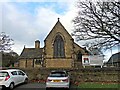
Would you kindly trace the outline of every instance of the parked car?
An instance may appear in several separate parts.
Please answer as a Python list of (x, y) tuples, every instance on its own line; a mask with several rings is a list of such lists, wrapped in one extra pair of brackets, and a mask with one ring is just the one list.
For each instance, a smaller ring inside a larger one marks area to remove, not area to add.
[(46, 89), (51, 88), (68, 88), (69, 90), (70, 84), (70, 77), (68, 73), (66, 71), (62, 70), (61, 71), (59, 70), (60, 71), (56, 70), (55, 71), (51, 71), (51, 72), (47, 78), (46, 83)]
[(0, 70), (0, 85), (2, 88), (6, 88), (6, 87), (11, 89), (15, 88), (13, 87), (21, 83), (27, 83), (28, 81), (28, 77), (22, 70), (16, 69), (9, 69), (5, 70)]

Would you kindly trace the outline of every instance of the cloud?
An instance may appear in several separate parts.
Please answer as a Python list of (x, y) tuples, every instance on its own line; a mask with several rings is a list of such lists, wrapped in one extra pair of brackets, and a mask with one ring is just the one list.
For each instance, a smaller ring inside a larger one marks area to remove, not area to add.
[(76, 3), (74, 2), (68, 2), (68, 4), (70, 4), (69, 8), (67, 13), (61, 17), (61, 19), (63, 24), (71, 35), (73, 29), (73, 25), (72, 21), (76, 15), (77, 13), (76, 14), (77, 10), (75, 6)]
[(15, 8), (13, 4), (11, 4), (5, 3), (3, 6), (3, 26), (2, 24), (3, 28), (3, 31), (9, 34), (12, 38), (21, 42), (23, 42), (26, 40), (24, 39), (29, 39), (28, 34), (29, 36), (34, 35), (33, 28), (33, 26), (32, 28), (30, 21), (31, 23), (31, 17), (30, 15), (26, 13), (27, 14), (20, 13), (20, 10), (17, 10), (17, 8)]
[[(58, 16), (59, 17), (61, 18), (61, 22), (65, 27), (68, 31), (70, 31), (71, 25), (71, 21), (70, 21), (73, 14), (73, 10), (72, 12), (71, 10), (68, 2), (66, 7), (65, 6), (66, 3), (62, 3), (62, 2), (59, 4), (59, 3), (56, 5), (61, 5), (57, 7), (59, 7), (59, 9), (55, 9), (54, 7), (56, 6), (52, 6), (52, 3), (51, 6), (42, 7), (38, 5), (37, 7), (33, 8), (34, 10), (34, 12), (31, 12), (24, 10), (24, 8), (16, 6), (19, 4), (13, 3), (4, 3), (2, 7), (2, 15), (0, 17), (2, 17), (2, 23), (3, 31), (7, 33), (14, 41), (15, 45), (14, 44), (13, 49), (14, 51), (19, 53), (20, 54), (25, 44), (27, 48), (28, 47), (34, 47), (34, 42), (37, 38), (38, 39), (41, 41), (41, 45), (43, 48), (44, 44), (44, 40), (47, 35), (53, 27), (57, 21)], [(56, 12), (56, 10), (59, 10), (64, 9), (62, 8), (69, 8), (65, 10), (63, 10), (64, 13), (61, 12), (63, 11)], [(25, 9), (27, 9), (26, 7)], [(65, 11), (67, 12), (64, 12)]]
[(1, 0), (0, 2), (73, 2), (75, 0)]
[(2, 32), (2, 3), (0, 3), (0, 32)]

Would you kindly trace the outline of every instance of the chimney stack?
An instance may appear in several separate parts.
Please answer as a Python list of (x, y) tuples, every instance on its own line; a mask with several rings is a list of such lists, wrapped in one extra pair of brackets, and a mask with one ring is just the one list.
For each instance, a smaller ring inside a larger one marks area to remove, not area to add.
[(35, 42), (35, 48), (40, 48), (40, 42), (41, 41), (37, 40)]

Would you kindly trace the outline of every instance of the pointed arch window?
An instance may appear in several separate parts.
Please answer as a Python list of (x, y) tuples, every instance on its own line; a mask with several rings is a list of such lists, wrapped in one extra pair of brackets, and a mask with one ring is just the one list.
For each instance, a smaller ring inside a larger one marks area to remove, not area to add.
[(54, 58), (64, 58), (65, 57), (64, 44), (63, 38), (59, 35), (57, 35), (54, 42)]

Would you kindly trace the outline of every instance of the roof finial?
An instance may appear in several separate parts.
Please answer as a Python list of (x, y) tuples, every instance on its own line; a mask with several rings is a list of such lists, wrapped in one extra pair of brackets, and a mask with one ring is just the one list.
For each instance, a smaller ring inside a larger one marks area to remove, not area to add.
[(58, 22), (59, 20), (61, 18), (58, 18)]
[(25, 46), (24, 44), (24, 48), (25, 50)]

